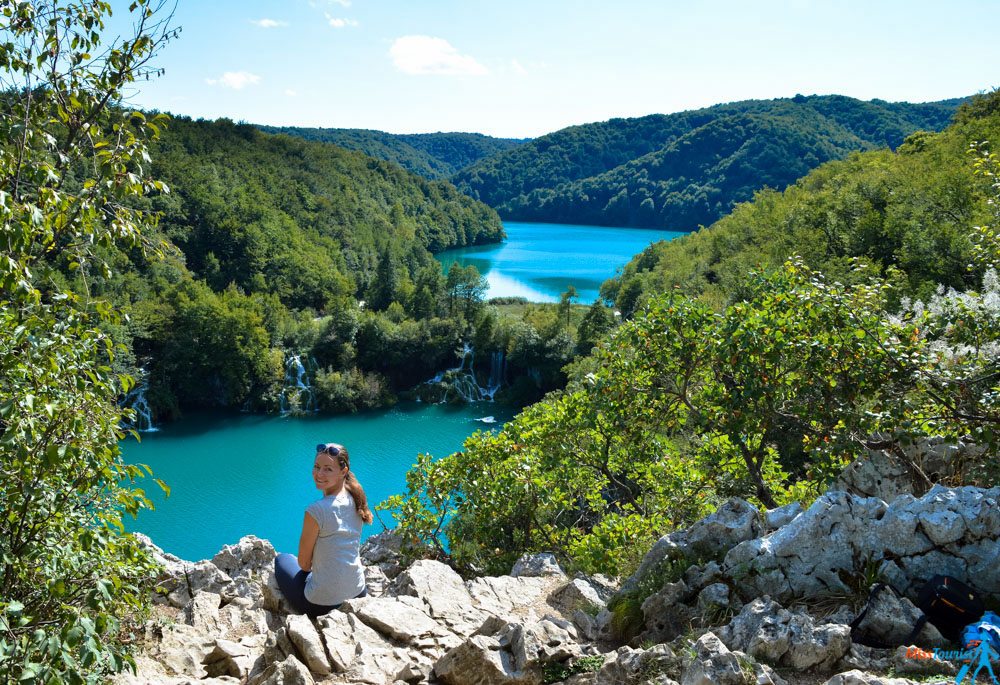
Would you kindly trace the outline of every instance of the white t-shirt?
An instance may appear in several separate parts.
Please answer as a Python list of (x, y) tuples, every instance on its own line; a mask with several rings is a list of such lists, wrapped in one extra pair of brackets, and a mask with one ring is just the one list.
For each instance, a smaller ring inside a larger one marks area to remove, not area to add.
[(360, 536), (363, 523), (355, 508), (355, 502), (345, 487), (338, 495), (329, 495), (308, 505), (306, 511), (319, 524), (319, 533), (314, 549), (311, 572), (307, 578), (304, 592), (306, 599), (315, 604), (328, 606), (337, 605), (348, 599), (356, 597), (365, 587), (364, 570), (359, 556)]

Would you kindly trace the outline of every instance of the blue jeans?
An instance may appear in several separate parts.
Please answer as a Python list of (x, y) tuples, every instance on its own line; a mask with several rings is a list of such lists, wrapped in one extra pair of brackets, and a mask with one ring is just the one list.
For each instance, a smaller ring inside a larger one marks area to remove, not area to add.
[[(302, 570), (299, 565), (295, 556), (283, 552), (276, 557), (274, 565), (277, 582), (280, 589), (286, 598), (296, 610), (313, 618), (327, 613), (338, 608), (340, 605), (325, 606), (312, 603), (305, 597), (304, 590), (309, 572)], [(367, 587), (365, 587), (357, 597), (367, 596)]]

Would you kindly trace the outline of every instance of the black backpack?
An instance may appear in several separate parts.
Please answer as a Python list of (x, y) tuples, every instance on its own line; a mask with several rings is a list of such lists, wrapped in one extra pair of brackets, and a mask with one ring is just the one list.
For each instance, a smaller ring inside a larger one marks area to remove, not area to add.
[(916, 605), (924, 614), (927, 620), (935, 626), (944, 637), (952, 641), (958, 640), (964, 627), (980, 619), (985, 609), (983, 599), (971, 588), (953, 577), (942, 575), (935, 575), (922, 586), (917, 594)]

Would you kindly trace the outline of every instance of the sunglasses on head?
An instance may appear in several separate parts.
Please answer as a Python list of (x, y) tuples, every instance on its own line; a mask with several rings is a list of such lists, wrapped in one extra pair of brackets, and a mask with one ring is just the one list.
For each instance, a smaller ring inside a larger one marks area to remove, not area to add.
[(316, 453), (323, 453), (328, 454), (331, 456), (336, 457), (341, 454), (341, 450), (339, 447), (332, 445), (321, 444), (316, 445)]

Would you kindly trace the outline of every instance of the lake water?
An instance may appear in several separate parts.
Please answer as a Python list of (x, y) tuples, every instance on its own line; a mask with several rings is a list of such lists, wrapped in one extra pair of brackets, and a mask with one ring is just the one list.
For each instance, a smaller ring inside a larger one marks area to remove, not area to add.
[[(338, 442), (349, 448), (353, 470), (365, 488), (371, 507), (391, 495), (405, 491), (405, 473), (421, 451), (440, 457), (461, 449), (464, 439), (478, 429), (492, 430), (512, 417), (511, 410), (489, 402), (460, 407), (407, 403), (388, 410), (330, 417), (291, 417), (208, 414), (191, 416), (165, 426), (156, 432), (142, 434), (141, 444), (130, 438), (122, 443), (126, 462), (147, 464), (172, 490), (167, 499), (157, 485), (148, 478), (140, 484), (155, 502), (156, 510), (141, 512), (136, 520), (128, 519), (127, 529), (147, 534), (164, 550), (187, 560), (209, 558), (244, 535), (253, 534), (270, 540), (278, 550), (296, 553), (305, 506), (320, 495), (310, 479), (315, 445), (321, 442)], [(366, 537), (382, 530), (377, 518), (374, 525), (364, 528)], [(492, 414), (497, 423), (487, 424), (475, 420)]]
[(569, 285), (574, 285), (578, 294), (578, 302), (588, 304), (598, 298), (600, 285), (651, 243), (676, 238), (686, 233), (661, 230), (518, 222), (503, 222), (508, 237), (505, 243), (447, 250), (438, 254), (437, 258), (446, 268), (456, 261), (463, 266), (474, 265), (490, 284), (486, 297), (520, 296), (534, 302), (556, 302)]
[[(367, 491), (371, 506), (405, 489), (405, 474), (421, 451), (440, 457), (460, 449), (466, 437), (478, 429), (492, 429), (475, 419), (493, 415), (497, 426), (511, 418), (511, 410), (491, 403), (460, 407), (406, 403), (390, 410), (322, 418), (207, 414), (193, 415), (143, 435), (141, 445), (130, 438), (122, 444), (126, 461), (147, 464), (172, 488), (168, 499), (152, 481), (141, 483), (157, 507), (127, 522), (127, 528), (148, 534), (164, 550), (190, 560), (207, 558), (248, 533), (271, 540), (279, 551), (296, 552), (305, 506), (318, 496), (310, 477), (315, 444), (333, 441), (347, 445), (352, 457), (352, 467)], [(444, 263), (475, 264), (491, 283), (488, 297), (521, 295), (532, 301), (557, 301), (568, 285), (574, 285), (583, 304), (597, 299), (599, 285), (650, 243), (683, 235), (677, 232), (586, 226), (507, 222), (508, 240), (503, 244), (448, 251), (437, 256)], [(369, 535), (382, 530), (377, 522), (364, 530)]]

